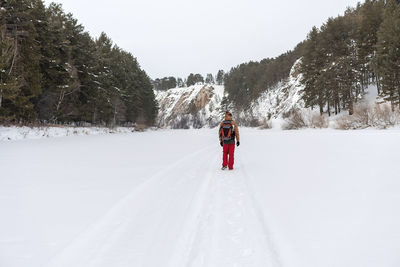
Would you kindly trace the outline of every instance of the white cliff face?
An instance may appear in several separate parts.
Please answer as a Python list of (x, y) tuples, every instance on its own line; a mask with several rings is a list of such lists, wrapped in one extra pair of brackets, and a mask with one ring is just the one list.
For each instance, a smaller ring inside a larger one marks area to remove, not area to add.
[(249, 123), (252, 120), (257, 120), (260, 122), (265, 119), (276, 118), (280, 118), (285, 113), (296, 108), (304, 108), (304, 103), (302, 99), (302, 91), (304, 87), (301, 83), (302, 75), (299, 70), (301, 63), (301, 59), (298, 59), (293, 66), (288, 78), (284, 81), (279, 83), (274, 87), (264, 92), (257, 100), (253, 102), (250, 108), (244, 111), (241, 111), (239, 117), (241, 121)]
[[(224, 95), (224, 87), (216, 85), (197, 85), (185, 88), (176, 88), (165, 91), (154, 91), (160, 108), (157, 120), (157, 126), (164, 128), (192, 128), (215, 127), (223, 118), (224, 111), (222, 106), (222, 102)], [(233, 107), (234, 117), (241, 125), (250, 125), (260, 123), (269, 118), (279, 118), (283, 114), (294, 108), (303, 108), (304, 104), (301, 99), (302, 95), (301, 91), (304, 87), (301, 83), (302, 76), (299, 71), (301, 62), (299, 59), (294, 65), (287, 80), (281, 82), (274, 87), (264, 92), (257, 100), (253, 102), (250, 108), (245, 110), (238, 110)]]
[(194, 128), (213, 127), (217, 126), (223, 113), (221, 106), (224, 90), (223, 86), (213, 85), (196, 85), (184, 88), (176, 88), (165, 91), (155, 91), (156, 99), (159, 105), (160, 109), (157, 121), (157, 126), (165, 128), (176, 128), (181, 129)]

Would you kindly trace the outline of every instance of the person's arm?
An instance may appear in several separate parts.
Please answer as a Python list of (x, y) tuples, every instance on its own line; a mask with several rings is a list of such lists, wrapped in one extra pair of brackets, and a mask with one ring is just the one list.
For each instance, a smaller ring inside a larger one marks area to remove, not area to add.
[(237, 142), (241, 143), (240, 142), (239, 128), (236, 122), (232, 122), (232, 123), (234, 127), (235, 134)]

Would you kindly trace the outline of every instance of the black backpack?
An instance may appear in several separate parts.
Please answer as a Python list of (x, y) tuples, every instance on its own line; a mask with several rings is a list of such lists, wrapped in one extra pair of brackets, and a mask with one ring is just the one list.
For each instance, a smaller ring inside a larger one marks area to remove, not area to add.
[(223, 121), (221, 128), (221, 133), (222, 141), (230, 141), (234, 139), (235, 134), (233, 126), (232, 121)]

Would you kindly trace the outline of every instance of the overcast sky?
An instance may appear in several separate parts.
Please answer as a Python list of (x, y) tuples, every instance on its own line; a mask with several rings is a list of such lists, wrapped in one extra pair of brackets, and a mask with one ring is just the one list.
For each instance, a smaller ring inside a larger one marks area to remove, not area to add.
[[(55, 2), (62, 3), (65, 11), (74, 15), (93, 36), (97, 37), (103, 31), (107, 33), (117, 45), (132, 53), (138, 60), (140, 64), (152, 78), (168, 76), (185, 77), (191, 72), (204, 74), (209, 73), (215, 74), (218, 69), (228, 70), (232, 67), (244, 62), (277, 56), (286, 51), (294, 48), (296, 44), (304, 39), (313, 26), (320, 26), (330, 17), (343, 14), (347, 6), (354, 7), (358, 1), (354, 0), (273, 0), (124, 0), (56, 0)], [(44, 0), (47, 4), (52, 1)]]

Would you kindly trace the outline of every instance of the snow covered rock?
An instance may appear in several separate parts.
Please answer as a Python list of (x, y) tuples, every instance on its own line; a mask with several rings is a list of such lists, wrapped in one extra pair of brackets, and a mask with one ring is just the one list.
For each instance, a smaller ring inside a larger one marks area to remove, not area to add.
[(265, 119), (276, 118), (280, 118), (285, 113), (296, 108), (304, 108), (304, 103), (302, 100), (302, 91), (304, 87), (301, 83), (302, 75), (300, 72), (301, 58), (294, 63), (288, 78), (284, 81), (279, 83), (274, 87), (264, 92), (257, 100), (253, 102), (250, 109), (240, 111), (239, 118), (238, 120), (242, 123), (248, 124), (252, 121), (256, 121), (261, 122)]
[(222, 99), (224, 94), (224, 90), (223, 86), (213, 85), (195, 85), (184, 88), (176, 88), (165, 91), (155, 91), (156, 99), (158, 102), (160, 108), (159, 115), (157, 119), (157, 126), (165, 128), (183, 129), (192, 128), (215, 127), (218, 123), (220, 121), (222, 112), (221, 107)]

